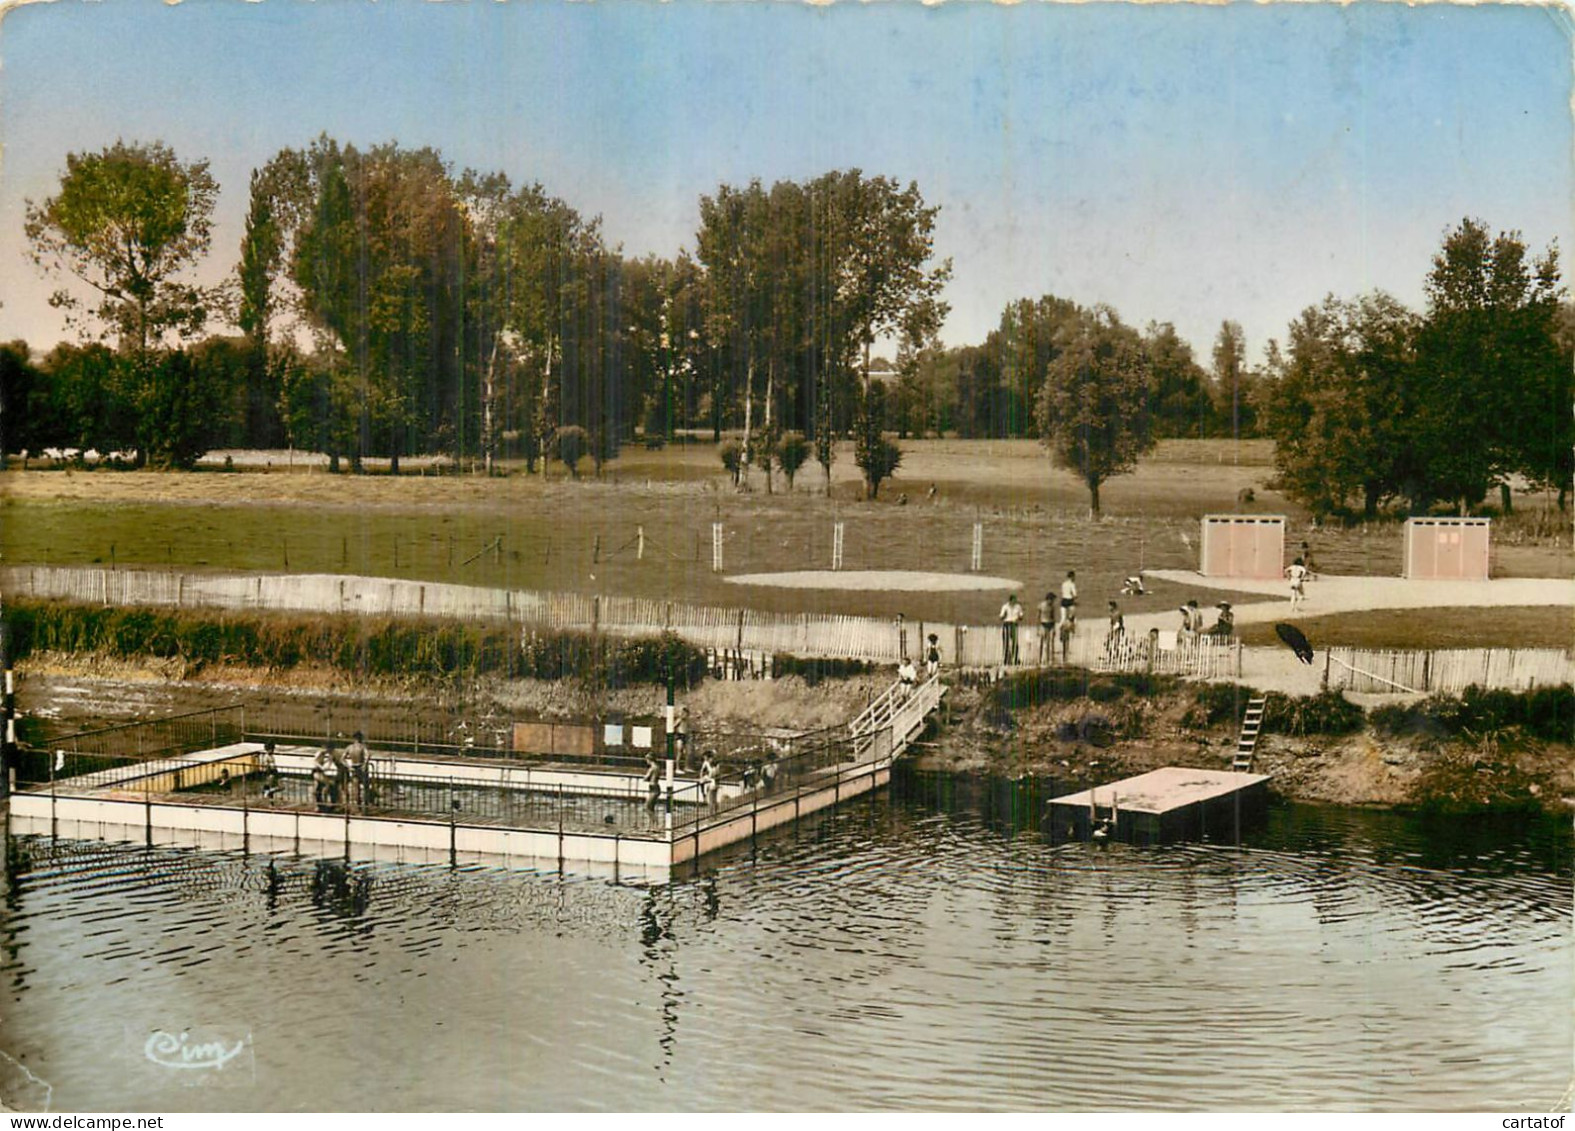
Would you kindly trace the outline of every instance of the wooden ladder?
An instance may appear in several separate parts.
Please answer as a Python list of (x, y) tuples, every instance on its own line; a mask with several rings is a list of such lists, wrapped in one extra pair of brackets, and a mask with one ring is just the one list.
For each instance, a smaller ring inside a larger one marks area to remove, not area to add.
[(1256, 697), (1249, 700), (1246, 708), (1238, 741), (1231, 768), (1236, 772), (1251, 772), (1256, 744), (1260, 732), (1266, 701), (1264, 697)]

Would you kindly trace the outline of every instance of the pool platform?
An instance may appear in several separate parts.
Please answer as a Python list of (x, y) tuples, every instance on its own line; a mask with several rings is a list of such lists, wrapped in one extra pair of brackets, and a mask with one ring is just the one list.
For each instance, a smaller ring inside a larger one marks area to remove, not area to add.
[(1165, 767), (1147, 773), (1056, 798), (1047, 803), (1046, 827), (1053, 839), (1107, 839), (1142, 844), (1193, 839), (1236, 840), (1242, 830), (1260, 822), (1266, 814), (1269, 775), (1217, 770)]
[(542, 762), (515, 758), (395, 754), (372, 746), (371, 781), (365, 795), (321, 796), (310, 777), (318, 744), (277, 741), (271, 767), (263, 761), (264, 743), (254, 737), (188, 751), (163, 751), (158, 758), (110, 758), (102, 754), (62, 756), (47, 781), (26, 786), (11, 796), (11, 832), (189, 847), (422, 863), (486, 864), (609, 875), (621, 880), (662, 882), (709, 854), (868, 793), (889, 782), (893, 762), (922, 731), (947, 689), (934, 679), (914, 689), (892, 688), (845, 728), (802, 737), (777, 754), (768, 744), (741, 774), (736, 766), (721, 775), (710, 798), (698, 778), (666, 763), (654, 799), (643, 773), (626, 767)]

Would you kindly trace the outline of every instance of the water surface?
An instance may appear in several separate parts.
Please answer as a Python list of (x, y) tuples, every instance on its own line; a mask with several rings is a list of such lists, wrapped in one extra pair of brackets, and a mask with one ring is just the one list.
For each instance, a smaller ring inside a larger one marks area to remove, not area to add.
[[(0, 921), (0, 1098), (58, 1109), (1166, 1109), (1551, 1109), (1570, 1082), (1575, 1045), (1570, 846), (1567, 831), (1536, 822), (1449, 822), (1312, 807), (1279, 808), (1245, 846), (1054, 847), (1000, 815), (999, 798), (909, 787), (720, 856), (702, 875), (658, 887), (495, 869), (383, 865), (12, 837)], [(172, 1067), (148, 1041), (162, 1031), (169, 1041), (241, 1050), (220, 1069)]]

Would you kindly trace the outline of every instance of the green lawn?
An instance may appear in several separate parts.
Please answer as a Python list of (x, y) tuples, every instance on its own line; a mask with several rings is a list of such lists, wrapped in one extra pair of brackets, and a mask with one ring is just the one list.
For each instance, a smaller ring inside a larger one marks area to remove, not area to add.
[[(834, 523), (845, 523), (844, 568), (968, 571), (973, 523), (984, 525), (984, 572), (1018, 580), (1028, 605), (1075, 567), (1086, 605), (1096, 608), (1139, 568), (1195, 568), (1200, 514), (1236, 510), (1240, 491), (1254, 489), (1253, 512), (1291, 516), (1288, 551), (1310, 536), (1324, 571), (1397, 575), (1400, 564), (1400, 526), (1308, 532), (1303, 514), (1263, 486), (1272, 475), (1272, 449), (1265, 442), (1167, 441), (1131, 475), (1111, 481), (1103, 489), (1104, 521), (1088, 520), (1086, 490), (1031, 441), (905, 441), (903, 468), (875, 503), (861, 501), (850, 449), (839, 452), (830, 499), (818, 464), (807, 465), (792, 492), (766, 493), (760, 476), (749, 493), (735, 491), (706, 443), (652, 451), (630, 447), (597, 478), (527, 477), (340, 475), (292, 470), (191, 473), (9, 471), (0, 482), (0, 558), (3, 562), (371, 574), (491, 586), (611, 593), (788, 611), (842, 612), (968, 622), (991, 621), (1005, 593), (873, 594), (746, 588), (726, 584), (710, 570), (712, 522), (723, 523), (727, 574), (829, 567)], [(1572, 566), (1567, 537), (1561, 545), (1499, 546), (1495, 567), (1500, 574), (1568, 575)], [(1185, 598), (1183, 589), (1157, 583), (1156, 604)], [(636, 559), (637, 530), (644, 526), (646, 554)]]

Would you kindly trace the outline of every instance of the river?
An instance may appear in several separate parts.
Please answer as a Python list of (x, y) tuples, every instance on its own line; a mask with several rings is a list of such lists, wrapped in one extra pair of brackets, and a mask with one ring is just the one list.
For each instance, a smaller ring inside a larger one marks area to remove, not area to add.
[(1570, 834), (1555, 822), (1452, 820), (1306, 806), (1278, 806), (1243, 846), (1051, 846), (1014, 814), (1011, 791), (907, 779), (890, 792), (717, 857), (701, 875), (654, 888), (502, 869), (380, 865), (9, 837), (0, 923), (0, 1096), (15, 1106), (64, 1110), (604, 1109), (1549, 1110), (1566, 1093), (1575, 1057)]

